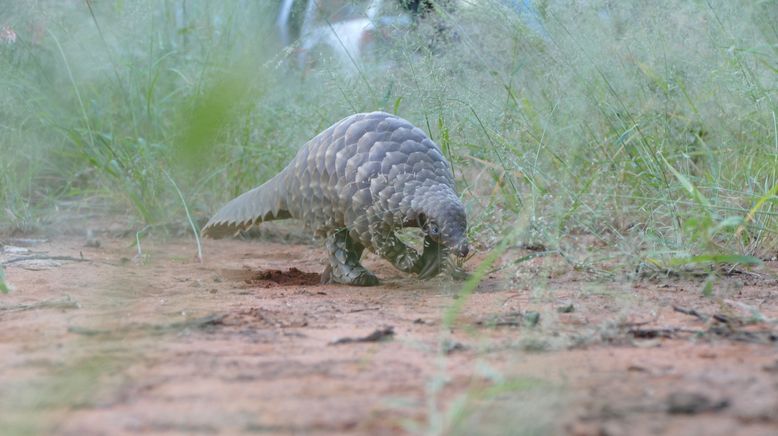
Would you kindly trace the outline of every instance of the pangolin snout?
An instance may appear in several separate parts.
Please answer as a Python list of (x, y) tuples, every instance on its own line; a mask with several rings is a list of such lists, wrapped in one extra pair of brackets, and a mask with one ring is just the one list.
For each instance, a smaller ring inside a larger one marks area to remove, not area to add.
[(462, 258), (467, 256), (469, 252), (469, 245), (467, 240), (466, 239), (462, 241), (455, 247), (454, 247), (453, 251), (455, 255)]

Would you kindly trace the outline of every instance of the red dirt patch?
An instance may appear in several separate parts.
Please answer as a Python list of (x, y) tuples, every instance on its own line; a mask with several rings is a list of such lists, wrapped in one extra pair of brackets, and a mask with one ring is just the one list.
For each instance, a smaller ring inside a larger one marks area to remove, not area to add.
[[(546, 257), (529, 260), (499, 276), (487, 277), (468, 298), (457, 297), (462, 284), (439, 278), (422, 282), (398, 272), (371, 255), (364, 264), (383, 280), (380, 286), (364, 288), (319, 284), (319, 274), (303, 272), (323, 270), (321, 247), (264, 242), (206, 241), (205, 264), (192, 262), (194, 246), (186, 240), (144, 242), (142, 262), (121, 261), (136, 256), (135, 240), (104, 239), (99, 247), (84, 247), (83, 239), (57, 239), (30, 248), (41, 256), (68, 256), (77, 260), (45, 264), (8, 263), (5, 274), (15, 290), (0, 297), (0, 426), (4, 434), (129, 434), (143, 431), (155, 433), (390, 434), (404, 433), (457, 434), (778, 434), (777, 283), (775, 262), (747, 276), (721, 277), (711, 298), (702, 295), (702, 283), (690, 280), (602, 282)], [(463, 310), (449, 326), (446, 314), (455, 303)], [(525, 249), (507, 255), (526, 256)]]

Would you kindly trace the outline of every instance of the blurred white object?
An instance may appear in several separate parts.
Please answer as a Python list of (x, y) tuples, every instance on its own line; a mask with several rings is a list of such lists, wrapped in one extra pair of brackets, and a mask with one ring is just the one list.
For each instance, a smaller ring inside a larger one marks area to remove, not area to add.
[(329, 25), (318, 26), (302, 37), (299, 64), (304, 65), (309, 52), (318, 45), (326, 45), (334, 52), (342, 65), (351, 68), (357, 68), (357, 62), (362, 57), (364, 48), (372, 38), (370, 33), (376, 28), (370, 19), (356, 19), (333, 23)]
[[(279, 12), (275, 22), (280, 40), (284, 46), (294, 47), (297, 54), (297, 62), (303, 70), (311, 60), (317, 48), (326, 48), (333, 54), (337, 62), (349, 73), (357, 72), (361, 61), (379, 29), (409, 27), (412, 21), (409, 15), (381, 16), (384, 0), (370, 0), (366, 2), (352, 1), (345, 2), (338, 0), (306, 0), (304, 11), (302, 15), (299, 30), (299, 38), (294, 35), (294, 11), (295, 0), (281, 0)], [(339, 18), (331, 18), (339, 15)]]
[(279, 14), (276, 20), (276, 25), (279, 31), (279, 35), (282, 43), (285, 47), (291, 43), (291, 39), (289, 25), (289, 20), (294, 0), (283, 0), (281, 6)]
[(12, 27), (6, 25), (1, 27), (0, 28), (0, 43), (4, 43), (10, 45), (15, 43), (17, 39), (17, 35)]
[[(378, 32), (382, 32), (388, 29), (410, 28), (415, 19), (411, 16), (423, 16), (431, 12), (433, 7), (442, 7), (450, 12), (460, 8), (485, 7), (502, 7), (507, 12), (515, 13), (531, 32), (544, 39), (549, 39), (543, 20), (536, 6), (536, 0), (500, 0), (484, 3), (480, 0), (453, 0), (443, 3), (427, 1), (404, 3), (393, 0), (388, 3), (398, 3), (384, 8), (384, 0), (306, 0), (299, 29), (299, 39), (294, 36), (293, 13), (295, 2), (304, 0), (281, 0), (276, 22), (280, 41), (284, 46), (295, 47), (299, 67), (303, 69), (309, 64), (316, 49), (323, 47), (329, 50), (347, 73), (355, 73), (359, 71), (360, 64)], [(344, 10), (349, 11), (340, 18), (336, 18), (331, 21), (326, 17), (340, 14)], [(393, 10), (398, 15), (383, 15), (383, 9)], [(353, 13), (361, 9), (365, 12)], [(401, 9), (408, 13), (398, 13)], [(448, 9), (440, 4), (448, 5)], [(339, 11), (333, 14), (333, 9)]]
[(337, 22), (314, 25), (315, 11), (318, 6), (317, 0), (309, 0), (307, 6), (301, 31), (300, 52), (298, 60), (302, 68), (305, 64), (308, 56), (312, 49), (320, 45), (328, 46), (336, 56), (341, 64), (350, 72), (358, 72), (358, 63), (364, 53), (365, 48), (373, 38), (373, 33), (376, 29), (375, 20), (382, 7), (383, 0), (372, 0), (367, 7), (364, 18), (349, 19)]

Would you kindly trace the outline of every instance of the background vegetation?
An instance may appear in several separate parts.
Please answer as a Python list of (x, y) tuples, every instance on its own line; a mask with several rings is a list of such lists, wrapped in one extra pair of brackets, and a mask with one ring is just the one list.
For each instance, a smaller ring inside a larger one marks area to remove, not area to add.
[(228, 199), (274, 175), (306, 140), (350, 112), (376, 110), (395, 112), (427, 130), (451, 158), (470, 214), (473, 235), (480, 249), (492, 248), (507, 234), (518, 234), (520, 241), (563, 254), (574, 266), (608, 275), (644, 268), (661, 270), (691, 265), (750, 263), (775, 256), (778, 249), (778, 124), (778, 1), (735, 2), (714, 0), (638, 2), (538, 0), (536, 15), (518, 13), (506, 2), (487, 0), (462, 2), (455, 10), (442, 9), (407, 26), (382, 25), (370, 52), (345, 66), (324, 49), (312, 53), (303, 67), (298, 63), (299, 42), (282, 48), (273, 26), (277, 2), (118, 0), (114, 1), (3, 1), (0, 5), (0, 26), (16, 35), (0, 42), (0, 219), (3, 232), (42, 230), (52, 225), (58, 215), (90, 208), (137, 217), (137, 229), (187, 223), (175, 183), (195, 217), (202, 220)]

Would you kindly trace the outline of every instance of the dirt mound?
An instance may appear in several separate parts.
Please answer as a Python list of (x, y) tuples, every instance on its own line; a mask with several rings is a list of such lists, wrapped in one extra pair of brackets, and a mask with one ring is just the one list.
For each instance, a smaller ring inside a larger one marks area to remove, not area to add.
[(278, 286), (312, 286), (321, 284), (321, 275), (318, 273), (311, 273), (302, 271), (293, 267), (285, 271), (273, 269), (262, 270), (258, 271), (248, 269), (238, 270), (222, 270), (221, 275), (230, 280), (243, 282), (249, 287), (261, 287), (266, 288)]

